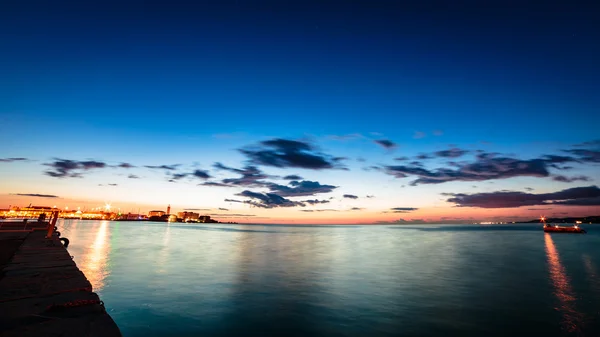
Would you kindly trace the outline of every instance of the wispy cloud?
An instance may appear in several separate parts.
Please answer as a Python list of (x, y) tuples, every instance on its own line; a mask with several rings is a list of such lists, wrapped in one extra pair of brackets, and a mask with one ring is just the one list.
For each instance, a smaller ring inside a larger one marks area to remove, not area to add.
[(460, 207), (497, 208), (512, 208), (524, 206), (549, 205), (567, 205), (590, 206), (600, 206), (600, 189), (596, 186), (589, 186), (587, 187), (578, 187), (562, 190), (557, 192), (536, 194), (513, 191), (502, 191), (486, 193), (467, 194), (461, 193), (449, 195), (453, 196), (446, 201), (453, 203)]
[(139, 179), (139, 176), (132, 174), (131, 174), (127, 176), (129, 177), (127, 178), (132, 179)]
[(413, 135), (413, 138), (416, 139), (420, 139), (426, 137), (426, 133), (419, 131), (415, 131)]
[(58, 196), (54, 195), (45, 194), (29, 193), (16, 193), (10, 195), (23, 196), (33, 197), (48, 198), (59, 198)]
[(120, 164), (116, 167), (128, 169), (133, 168), (135, 168), (135, 166), (129, 163), (126, 163), (124, 162)]
[(396, 144), (390, 140), (386, 139), (381, 139), (377, 140), (374, 140), (374, 144), (375, 143), (386, 149), (390, 150), (396, 148), (397, 146), (397, 144)]
[(560, 156), (543, 156), (537, 159), (523, 160), (507, 157), (499, 157), (494, 153), (479, 153), (476, 157), (475, 162), (467, 163), (454, 163), (451, 168), (441, 168), (434, 170), (429, 170), (419, 166), (414, 166), (396, 165), (384, 167), (384, 172), (398, 178), (404, 178), (412, 176), (419, 177), (411, 183), (411, 185), (428, 184), (437, 184), (452, 181), (479, 181), (510, 178), (522, 176), (541, 177), (547, 177), (551, 175), (548, 169), (552, 165), (576, 160), (572, 157)]
[[(241, 201), (243, 203), (262, 208), (290, 207), (294, 207), (298, 206), (303, 207), (306, 205), (304, 203), (290, 200), (283, 197), (279, 195), (272, 193), (260, 193), (246, 190), (242, 192), (235, 195), (240, 196), (247, 197), (253, 200), (249, 200)], [(226, 201), (239, 202), (234, 200), (226, 199)]]
[(149, 165), (143, 166), (150, 169), (160, 169), (170, 171), (176, 170), (178, 166), (181, 166), (178, 164), (174, 165)]
[(349, 194), (345, 194), (344, 193), (343, 198), (354, 199), (358, 199), (358, 196)]
[(562, 182), (567, 182), (584, 181), (588, 181), (592, 180), (590, 178), (585, 176), (581, 176), (567, 177), (563, 175), (556, 175), (551, 178), (555, 181)]
[(388, 211), (384, 211), (383, 213), (407, 213), (418, 210), (418, 208), (408, 207), (394, 207), (396, 208), (392, 208)]
[(303, 178), (301, 176), (297, 175), (287, 175), (283, 177), (283, 179), (288, 180), (303, 180)]
[(332, 191), (337, 188), (337, 186), (329, 185), (323, 185), (316, 181), (291, 181), (288, 186), (276, 184), (266, 184), (271, 192), (285, 197), (300, 196), (311, 196), (322, 193), (328, 193)]
[(5, 163), (21, 161), (25, 161), (29, 160), (27, 158), (17, 157), (15, 158), (0, 158), (0, 162), (7, 162)]

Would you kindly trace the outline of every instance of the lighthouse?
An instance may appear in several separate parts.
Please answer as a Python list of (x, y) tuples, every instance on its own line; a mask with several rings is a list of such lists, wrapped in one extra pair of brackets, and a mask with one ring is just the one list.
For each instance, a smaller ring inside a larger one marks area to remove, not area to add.
[(167, 215), (170, 214), (170, 208), (171, 210), (170, 203), (167, 208), (167, 212), (166, 213)]

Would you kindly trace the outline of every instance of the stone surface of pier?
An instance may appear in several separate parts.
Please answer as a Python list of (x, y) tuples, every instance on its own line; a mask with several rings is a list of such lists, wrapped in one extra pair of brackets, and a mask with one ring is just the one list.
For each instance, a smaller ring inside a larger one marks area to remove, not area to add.
[(55, 234), (50, 240), (46, 238), (48, 222), (23, 223), (19, 222), (0, 222), (0, 337), (58, 336), (73, 337), (116, 337), (122, 336), (116, 324), (106, 312), (102, 302), (83, 273), (78, 268), (67, 250)]

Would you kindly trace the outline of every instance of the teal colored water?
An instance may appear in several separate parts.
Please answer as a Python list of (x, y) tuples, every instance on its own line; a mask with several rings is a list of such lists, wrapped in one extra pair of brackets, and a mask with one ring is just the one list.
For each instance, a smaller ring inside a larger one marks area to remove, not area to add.
[(516, 336), (600, 336), (600, 226), (586, 225), (590, 234), (544, 234), (538, 224), (491, 226), (466, 225), (378, 226), (308, 226), (207, 224), (203, 225), (138, 222), (112, 222), (66, 220), (58, 225), (63, 236), (70, 239), (69, 250), (105, 303), (108, 310), (126, 337), (143, 336)]

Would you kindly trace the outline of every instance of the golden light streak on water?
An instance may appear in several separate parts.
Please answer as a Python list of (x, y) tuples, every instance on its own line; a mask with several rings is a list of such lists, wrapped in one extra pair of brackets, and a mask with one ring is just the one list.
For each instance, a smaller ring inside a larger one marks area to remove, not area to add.
[(551, 236), (549, 233), (544, 233), (545, 246), (548, 260), (550, 276), (554, 290), (554, 294), (558, 301), (559, 305), (556, 309), (562, 314), (563, 318), (561, 325), (563, 329), (569, 332), (575, 332), (580, 330), (580, 326), (582, 322), (582, 315), (576, 310), (575, 306), (576, 298), (570, 284), (564, 268), (560, 261), (559, 255)]
[(95, 239), (91, 247), (87, 249), (81, 263), (80, 268), (92, 285), (95, 292), (96, 291), (100, 291), (104, 286), (104, 281), (108, 273), (106, 269), (110, 246), (107, 242), (109, 222), (107, 221), (102, 221), (99, 226), (95, 235)]

